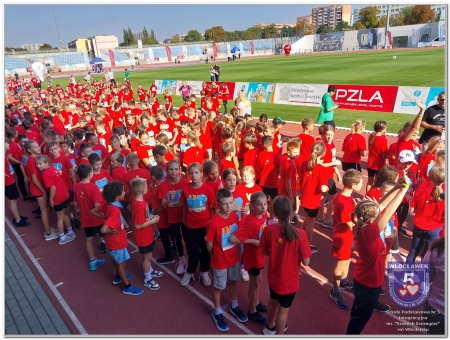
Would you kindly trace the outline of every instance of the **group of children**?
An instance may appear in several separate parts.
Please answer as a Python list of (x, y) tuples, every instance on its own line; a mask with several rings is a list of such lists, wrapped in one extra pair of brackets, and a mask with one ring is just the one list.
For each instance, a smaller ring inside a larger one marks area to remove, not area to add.
[[(423, 110), (399, 132), (398, 142), (388, 148), (385, 121), (377, 121), (367, 143), (363, 135), (365, 122), (357, 119), (344, 141), (342, 163), (337, 157), (333, 126), (320, 125), (318, 138), (313, 138), (314, 121), (306, 118), (301, 121), (303, 132), (295, 138), (282, 137), (281, 130), (285, 122), (277, 116), (269, 125), (265, 114), (256, 123), (251, 116), (241, 117), (235, 107), (227, 114), (219, 114), (220, 107), (215, 90), (209, 86), (202, 89), (201, 109), (197, 110), (194, 96), (185, 97), (185, 105), (173, 111), (170, 93), (165, 93), (164, 108), (153, 95), (138, 108), (116, 90), (94, 83), (92, 91), (102, 102), (85, 101), (83, 107), (75, 107), (77, 86), (68, 87), (74, 102), (57, 100), (58, 94), (48, 93), (49, 105), (24, 97), (8, 108), (5, 150), (5, 191), (17, 227), (28, 226), (27, 218), (19, 214), (17, 203), (19, 196), (14, 175), (24, 200), (37, 201), (40, 209), (34, 211), (42, 220), (45, 241), (58, 238), (61, 246), (76, 239), (73, 228), (84, 229), (90, 270), (94, 271), (105, 263), (105, 259), (96, 258), (93, 242), (94, 235), (100, 237), (100, 253), (110, 252), (116, 267), (113, 284), (123, 284), (123, 294), (140, 295), (144, 291), (130, 283), (131, 274), (126, 273), (125, 263), (129, 258), (127, 236), (132, 231), (142, 259), (144, 287), (156, 291), (161, 287), (154, 279), (164, 275), (151, 265), (155, 239), (161, 239), (165, 256), (155, 260), (160, 266), (175, 263), (175, 273), (182, 275), (181, 286), (187, 286), (199, 267), (201, 280), (206, 287), (211, 285), (210, 268), (213, 275), (214, 322), (219, 330), (228, 331), (220, 305), (220, 293), (229, 285), (231, 300), (230, 312), (242, 323), (249, 319), (265, 326), (264, 334), (282, 334), (287, 328), (287, 315), (299, 285), (300, 265), (308, 266), (312, 254), (317, 253), (318, 247), (313, 245), (315, 222), (332, 230), (332, 256), (336, 258), (330, 297), (341, 309), (350, 309), (339, 289), (354, 290), (354, 285), (347, 278), (355, 241), (360, 233), (365, 238), (363, 226), (372, 222), (373, 209), (363, 209), (366, 199), (356, 205), (352, 194), (362, 189), (361, 159), (368, 156), (367, 167), (369, 178), (365, 194), (385, 209), (378, 233), (386, 254), (399, 254), (398, 237), (411, 205), (415, 209), (414, 228), (428, 229), (427, 221), (434, 220), (433, 229), (443, 227), (443, 202), (439, 196), (445, 177), (443, 168), (445, 162), (444, 143), (439, 136), (429, 141), (427, 149), (420, 152), (415, 141)], [(269, 259), (268, 272), (270, 299), (266, 307), (258, 298), (266, 255)], [(247, 316), (238, 306), (236, 281), (249, 281)], [(407, 261), (414, 261), (423, 245), (421, 238), (412, 245)], [(296, 228), (300, 206), (304, 208), (305, 217), (301, 229)], [(50, 228), (49, 216), (51, 208), (56, 212), (57, 228)], [(378, 301), (374, 310), (386, 312), (390, 308)], [(403, 201), (394, 200), (392, 192), (401, 193)], [(408, 192), (398, 187), (399, 178), (408, 188)], [(336, 182), (344, 186), (338, 193)], [(128, 87), (123, 93), (129, 95)]]

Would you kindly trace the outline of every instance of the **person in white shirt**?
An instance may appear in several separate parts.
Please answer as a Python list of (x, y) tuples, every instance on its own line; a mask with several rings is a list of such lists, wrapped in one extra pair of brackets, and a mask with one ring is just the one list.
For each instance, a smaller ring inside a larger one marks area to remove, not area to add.
[(114, 74), (111, 68), (108, 72), (109, 80), (111, 82), (115, 85), (113, 86), (116, 86), (116, 82)]
[(251, 110), (252, 110), (250, 101), (248, 99), (244, 91), (242, 90), (241, 90), (237, 99), (237, 103), (240, 117), (241, 116), (245, 116), (246, 114), (250, 114), (251, 116)]

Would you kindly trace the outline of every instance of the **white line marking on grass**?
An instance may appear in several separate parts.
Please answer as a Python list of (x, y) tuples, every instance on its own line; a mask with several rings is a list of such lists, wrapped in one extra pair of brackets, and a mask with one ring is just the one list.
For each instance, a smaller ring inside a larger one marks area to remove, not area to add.
[(86, 331), (81, 323), (71, 309), (65, 300), (56, 288), (42, 267), (37, 261), (29, 249), (14, 228), (8, 218), (5, 217), (5, 221), (8, 226), (10, 230), (14, 235), (21, 246), (28, 256), (30, 260), (34, 265), (57, 299), (63, 308), (70, 318), (81, 335), (88, 335), (87, 331)]
[[(225, 318), (226, 318), (245, 333), (252, 335), (256, 334), (246, 327), (227, 312), (223, 309), (223, 314)], [(190, 284), (185, 287), (203, 301), (209, 306), (214, 309), (215, 308), (213, 302), (204, 295), (194, 288)], [(152, 257), (152, 262), (157, 265), (165, 272), (170, 276), (176, 280), (176, 281), (181, 282), (181, 278), (176, 274), (167, 268), (166, 266), (157, 264), (156, 260)], [(138, 249), (137, 245), (132, 242), (129, 239), (127, 243), (136, 249)]]

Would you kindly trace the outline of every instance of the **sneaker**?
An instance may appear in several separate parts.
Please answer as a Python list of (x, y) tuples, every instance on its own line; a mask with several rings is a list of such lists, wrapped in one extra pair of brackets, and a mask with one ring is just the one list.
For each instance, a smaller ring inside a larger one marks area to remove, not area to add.
[(65, 235), (64, 239), (63, 240), (60, 236), (59, 243), (59, 245), (63, 245), (73, 241), (74, 239), (74, 238), (66, 234)]
[(164, 272), (155, 270), (154, 269), (151, 273), (151, 277), (156, 278), (162, 277), (164, 274)]
[(191, 274), (187, 272), (185, 272), (183, 278), (181, 280), (181, 285), (183, 286), (187, 286), (189, 283), (191, 279), (193, 279), (194, 274)]
[(267, 311), (267, 306), (265, 305), (261, 302), (260, 301), (256, 307), (256, 309), (258, 312), (262, 312), (266, 313)]
[(157, 259), (157, 264), (162, 265), (171, 264), (175, 262), (173, 258), (172, 259), (166, 258), (168, 257), (165, 257)]
[(152, 278), (151, 280), (145, 281), (144, 280), (143, 285), (147, 288), (151, 290), (159, 290), (160, 288), (159, 284), (157, 284)]
[(24, 221), (28, 220), (28, 217), (26, 216), (19, 215), (21, 220), (26, 220)]
[(37, 214), (41, 212), (41, 211), (39, 207), (31, 212), (34, 214)]
[(217, 314), (219, 315), (213, 314), (212, 316), (217, 328), (221, 331), (224, 332), (229, 330), (229, 326), (225, 321), (223, 317), (223, 314)]
[(107, 261), (104, 259), (98, 259), (94, 261), (90, 261), (89, 266), (90, 271), (94, 271), (99, 267), (105, 263)]
[(382, 289), (381, 288), (379, 295), (385, 295), (385, 291)]
[(44, 237), (46, 241), (48, 241), (59, 238), (59, 234), (55, 231), (53, 230), (52, 229), (49, 235), (48, 235), (44, 233)]
[(327, 223), (327, 221), (323, 221), (322, 224), (323, 227), (331, 229), (333, 228), (333, 222), (331, 218)]
[(66, 237), (71, 237), (69, 238), (75, 239), (76, 237), (76, 235), (73, 231), (72, 233), (68, 234), (70, 233), (66, 233)]
[(244, 282), (248, 282), (249, 281), (249, 277), (248, 273), (245, 269), (241, 269), (240, 272), (242, 281)]
[(352, 283), (351, 283), (348, 281), (345, 283), (340, 282), (340, 283), (339, 287), (350, 291), (353, 291), (353, 287)]
[(177, 263), (175, 267), (176, 267), (176, 272), (179, 276), (180, 275), (184, 273), (187, 265), (186, 259), (183, 256), (178, 263)]
[(290, 222), (295, 225), (299, 220), (299, 218), (297, 214), (296, 213), (293, 217), (293, 220)]
[(127, 234), (129, 234), (133, 232), (131, 228), (127, 228), (125, 229)]
[[(121, 282), (122, 284), (122, 279), (119, 277), (115, 277), (113, 280), (113, 284), (116, 285), (120, 284)], [(132, 277), (132, 275), (130, 274), (126, 274), (127, 281), (128, 279), (129, 281)]]
[(334, 301), (339, 308), (346, 310), (350, 309), (350, 307), (343, 297), (341, 292), (340, 291), (337, 293), (333, 293), (333, 289), (332, 289), (330, 294), (330, 298)]
[(314, 254), (318, 252), (318, 247), (311, 245), (310, 248), (312, 253)]
[[(275, 335), (276, 333), (276, 326), (272, 327), (274, 328), (269, 328), (266, 324), (266, 326), (263, 331), (263, 334), (266, 335)], [(288, 327), (288, 324), (286, 324), (284, 331), (287, 331)]]
[(253, 313), (248, 312), (247, 316), (249, 317), (247, 318), (259, 324), (267, 324), (267, 318), (263, 316), (257, 311), (256, 312), (252, 314)]
[(39, 212), (35, 215), (35, 219), (37, 219), (41, 218), (42, 214), (43, 213)]
[[(50, 232), (53, 233), (54, 233), (58, 234), (58, 238), (59, 237), (58, 230), (54, 228), (50, 228)], [(43, 233), (43, 237), (45, 238), (46, 234), (45, 230)]]
[(201, 279), (203, 283), (203, 285), (207, 287), (211, 285), (211, 281), (210, 274), (209, 272), (201, 272), (200, 275), (199, 279)]
[(13, 223), (15, 227), (26, 227), (31, 225), (31, 223), (26, 221), (21, 218), (22, 219), (18, 222), (14, 219), (13, 218)]
[(99, 246), (100, 252), (102, 253), (106, 253), (107, 251), (106, 245), (105, 242), (101, 242)]
[(248, 321), (248, 317), (240, 310), (239, 306), (238, 306), (235, 308), (230, 307), (230, 312), (234, 315), (235, 315), (239, 322), (243, 323)]
[(123, 294), (130, 295), (136, 295), (134, 296), (141, 295), (143, 292), (144, 291), (140, 288), (136, 287), (132, 285), (129, 286), (131, 287), (125, 288), (124, 286), (123, 291), (122, 289)]
[(385, 313), (386, 313), (391, 310), (390, 306), (382, 303), (378, 301), (377, 302), (377, 303), (375, 307), (374, 306), (374, 311)]
[(81, 223), (78, 219), (74, 219), (74, 227), (77, 229), (82, 229)]

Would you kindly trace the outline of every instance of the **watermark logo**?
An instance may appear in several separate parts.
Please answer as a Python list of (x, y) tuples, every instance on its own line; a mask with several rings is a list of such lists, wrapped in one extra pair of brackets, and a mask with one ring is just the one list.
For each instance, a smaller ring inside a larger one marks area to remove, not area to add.
[(407, 263), (389, 262), (388, 265), (389, 296), (397, 305), (403, 308), (416, 308), (424, 303), (428, 297), (430, 286), (430, 265), (428, 262), (414, 263)]

